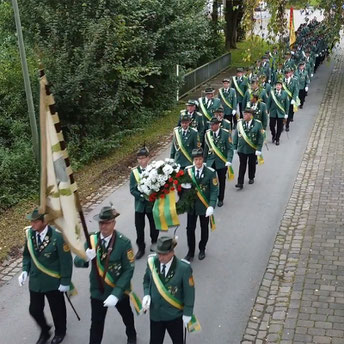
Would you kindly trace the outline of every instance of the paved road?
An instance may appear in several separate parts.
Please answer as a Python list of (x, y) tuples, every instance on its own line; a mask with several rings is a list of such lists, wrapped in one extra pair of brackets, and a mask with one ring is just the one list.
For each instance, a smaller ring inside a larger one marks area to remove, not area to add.
[[(256, 183), (250, 186), (246, 184), (242, 191), (236, 191), (233, 182), (227, 185), (225, 205), (216, 211), (217, 230), (210, 235), (206, 259), (200, 263), (196, 258), (193, 265), (196, 288), (196, 301), (195, 312), (198, 316), (204, 330), (187, 338), (189, 343), (199, 343), (236, 344), (240, 342), (243, 333), (267, 263), (280, 222), (290, 195), (305, 147), (325, 89), (331, 67), (323, 64), (314, 78), (304, 110), (297, 113), (288, 138), (284, 132), (281, 138), (281, 144), (278, 148), (269, 143), (269, 151), (264, 148), (265, 165), (258, 167)], [(16, 278), (0, 289), (0, 343), (34, 343), (38, 334), (28, 312), (28, 287), (18, 288)], [(90, 312), (88, 286), (88, 270), (75, 269), (74, 281), (79, 290), (79, 295), (73, 300), (83, 319), (79, 323), (68, 308), (68, 335), (63, 343), (70, 344), (87, 343), (90, 319)], [(97, 228), (91, 217), (98, 212), (99, 207), (113, 201), (120, 212), (117, 228), (134, 241), (135, 237), (133, 211), (133, 200), (128, 191), (128, 185), (123, 185), (87, 216), (90, 230)], [(116, 310), (110, 310), (107, 319), (105, 334), (103, 343), (126, 343), (124, 329)], [(149, 320), (147, 315), (136, 318), (139, 343), (148, 343), (149, 333)], [(185, 216), (181, 216), (181, 225), (178, 231), (179, 243), (175, 252), (180, 258), (187, 252), (185, 230)], [(144, 258), (136, 263), (134, 282), (135, 289), (142, 295), (141, 285), (146, 263)], [(238, 168), (237, 156), (234, 161), (235, 173)], [(167, 156), (169, 151), (164, 151), (162, 157)]]

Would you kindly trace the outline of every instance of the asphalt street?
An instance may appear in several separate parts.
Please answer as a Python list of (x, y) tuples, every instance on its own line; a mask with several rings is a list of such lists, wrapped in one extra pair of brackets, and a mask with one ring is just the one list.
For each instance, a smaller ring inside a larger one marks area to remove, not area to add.
[[(254, 300), (271, 251), (275, 236), (280, 224), (313, 123), (317, 114), (332, 66), (325, 63), (319, 69), (313, 80), (304, 108), (295, 114), (295, 120), (291, 126), (289, 137), (283, 132), (280, 146), (272, 145), (268, 135), (268, 148), (263, 149), (265, 164), (257, 167), (256, 183), (248, 186), (247, 179), (243, 190), (237, 191), (234, 187), (235, 182), (227, 183), (225, 202), (223, 208), (217, 208), (215, 213), (217, 226), (216, 231), (211, 233), (206, 253), (206, 259), (201, 262), (196, 258), (192, 264), (196, 286), (196, 296), (195, 313), (202, 324), (202, 331), (188, 336), (187, 344), (198, 343), (239, 344)], [(0, 289), (0, 344), (16, 343), (24, 344), (35, 343), (39, 334), (33, 321), (28, 314), (29, 294), (26, 285), (20, 289), (15, 278)], [(88, 270), (74, 268), (73, 280), (80, 293), (72, 300), (81, 317), (81, 322), (77, 320), (68, 305), (68, 331), (64, 344), (87, 343), (90, 323), (90, 310), (88, 285)], [(103, 206), (113, 202), (121, 214), (117, 222), (117, 229), (130, 238), (135, 248), (134, 209), (134, 201), (129, 192), (128, 183), (116, 191), (86, 217), (90, 232), (98, 228), (92, 217)], [(126, 338), (122, 322), (116, 310), (110, 309), (108, 313), (103, 343), (126, 343)], [(138, 343), (148, 343), (149, 335), (149, 315), (142, 315), (135, 318), (138, 335)], [(183, 258), (187, 251), (185, 226), (186, 215), (180, 216), (181, 224), (177, 233), (179, 242), (176, 251), (177, 256)], [(135, 291), (142, 297), (142, 281), (146, 265), (146, 256), (137, 262), (133, 282)], [(238, 160), (235, 156), (234, 168), (236, 175), (238, 170)], [(158, 158), (169, 156), (168, 150), (163, 152)], [(167, 337), (165, 343), (171, 343)]]

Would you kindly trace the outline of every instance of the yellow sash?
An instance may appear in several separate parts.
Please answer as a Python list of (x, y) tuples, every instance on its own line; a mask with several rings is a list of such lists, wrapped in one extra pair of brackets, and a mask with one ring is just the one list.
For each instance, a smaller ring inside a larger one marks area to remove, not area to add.
[(179, 147), (186, 159), (191, 163), (193, 162), (193, 161), (189, 154), (186, 150), (183, 144), (182, 139), (179, 132), (178, 127), (174, 129), (174, 134)]
[(236, 80), (236, 77), (233, 77), (233, 82), (235, 86), (235, 87), (239, 94), (243, 97), (244, 95), (243, 91), (241, 89), (238, 84)]
[(219, 93), (221, 97), (221, 98), (226, 105), (231, 109), (233, 109), (232, 105), (231, 105), (225, 97), (223, 93), (223, 92), (222, 88), (219, 89)]

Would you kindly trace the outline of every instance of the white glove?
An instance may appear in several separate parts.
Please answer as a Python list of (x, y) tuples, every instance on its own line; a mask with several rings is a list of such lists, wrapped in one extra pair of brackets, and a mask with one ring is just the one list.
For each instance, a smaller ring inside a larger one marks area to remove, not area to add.
[(268, 80), (268, 83), (271, 84), (271, 80)]
[(67, 286), (65, 285), (60, 284), (60, 286), (58, 288), (59, 291), (63, 293), (66, 292), (68, 292), (70, 290), (70, 286), (68, 284)]
[(236, 114), (236, 110), (232, 110), (232, 115), (235, 115)]
[(191, 183), (182, 183), (181, 186), (182, 188), (187, 189), (191, 189), (192, 186)]
[(226, 167), (228, 167), (232, 165), (232, 163), (227, 161), (225, 164)]
[(291, 51), (291, 54), (294, 55), (296, 53), (293, 51)]
[(305, 88), (306, 93), (307, 91), (308, 93), (308, 89), (309, 89), (307, 85)]
[(204, 216), (208, 217), (212, 215), (213, 215), (214, 211), (214, 208), (211, 206), (209, 206), (206, 210), (206, 215)]
[(86, 252), (85, 252), (88, 259), (88, 261), (89, 261), (93, 260), (96, 256), (96, 252), (95, 249), (88, 249), (90, 248), (86, 249)]
[(185, 328), (187, 328), (187, 326), (190, 321), (192, 317), (190, 316), (183, 315), (182, 318)]
[(255, 151), (255, 155), (257, 156), (261, 156), (262, 154), (262, 152), (260, 151)]
[(151, 296), (149, 295), (145, 295), (142, 300), (142, 308), (144, 312), (148, 311), (150, 307), (151, 301)]
[(315, 75), (312, 73), (311, 76), (312, 77)]
[(293, 98), (291, 101), (292, 106), (293, 105), (295, 104), (295, 100)]
[(284, 119), (288, 119), (288, 115), (286, 115), (285, 114)]
[(26, 271), (24, 271), (19, 275), (18, 280), (19, 286), (23, 286), (27, 278), (28, 274)]
[(118, 298), (117, 297), (113, 295), (109, 295), (105, 301), (103, 303), (104, 307), (115, 307), (118, 302)]

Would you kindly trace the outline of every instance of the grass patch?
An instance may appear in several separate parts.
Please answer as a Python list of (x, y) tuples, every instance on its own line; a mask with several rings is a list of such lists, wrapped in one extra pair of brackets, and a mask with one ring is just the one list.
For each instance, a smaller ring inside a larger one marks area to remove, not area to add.
[(320, 3), (320, 1), (318, 0), (289, 0), (286, 7), (288, 8), (292, 7), (295, 9), (304, 9), (307, 5), (315, 7), (319, 7)]
[[(80, 195), (81, 200), (86, 201), (86, 197), (106, 184), (111, 180), (116, 180), (119, 176), (117, 166), (121, 164), (120, 174), (123, 176), (128, 174), (136, 159), (136, 151), (145, 141), (148, 148), (154, 148), (166, 140), (166, 136), (170, 136), (177, 123), (180, 111), (185, 108), (184, 102), (178, 104), (171, 110), (166, 112), (148, 124), (138, 133), (134, 135), (129, 135), (122, 139), (120, 148), (116, 149), (113, 153), (102, 159), (95, 161), (76, 172), (75, 177)], [(23, 246), (25, 239), (24, 227), (29, 225), (29, 222), (25, 219), (25, 215), (31, 212), (38, 202), (38, 193), (30, 199), (24, 200), (15, 206), (1, 213), (0, 220), (0, 263), (10, 255), (17, 255), (19, 251)]]
[(256, 60), (260, 59), (265, 53), (267, 51), (271, 49), (271, 45), (270, 45), (264, 40), (257, 36), (252, 36), (250, 39), (243, 41), (237, 43), (237, 49), (230, 49), (232, 62), (230, 67), (247, 67), (254, 64)]

